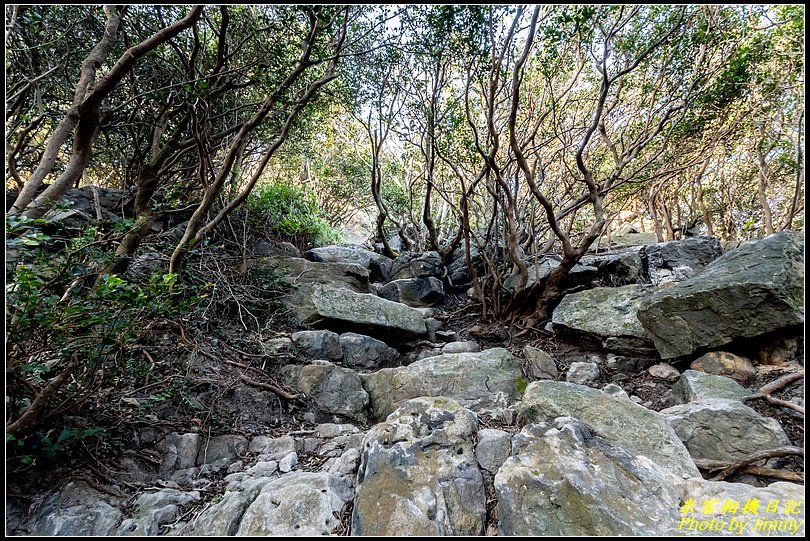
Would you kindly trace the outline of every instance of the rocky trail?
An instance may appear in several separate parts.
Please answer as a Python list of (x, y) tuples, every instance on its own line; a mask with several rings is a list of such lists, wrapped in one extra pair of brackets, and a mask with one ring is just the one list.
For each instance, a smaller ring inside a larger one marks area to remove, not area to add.
[[(567, 294), (544, 329), (523, 337), (503, 326), (477, 323), (475, 310), (462, 299), (469, 280), (463, 256), (445, 267), (437, 253), (405, 254), (393, 260), (356, 245), (311, 249), (304, 258), (292, 257), (288, 247), (266, 244), (251, 270), (256, 276), (281, 275), (293, 286), (282, 301), (302, 327), (263, 341), (261, 354), (247, 354), (226, 363), (210, 352), (202, 354), (189, 373), (215, 375), (240, 370), (239, 387), (223, 398), (223, 430), (172, 430), (157, 411), (132, 437), (131, 449), (88, 471), (46, 480), (51, 490), (26, 495), (24, 481), (7, 496), (8, 533), (20, 535), (583, 535), (715, 535), (804, 533), (803, 441), (804, 437), (804, 235), (784, 231), (724, 253), (715, 238), (697, 237), (588, 256), (570, 273)], [(534, 280), (544, 278), (557, 262), (550, 258), (529, 267)], [(784, 376), (777, 389), (766, 386)], [(144, 402), (132, 396), (133, 409)]]

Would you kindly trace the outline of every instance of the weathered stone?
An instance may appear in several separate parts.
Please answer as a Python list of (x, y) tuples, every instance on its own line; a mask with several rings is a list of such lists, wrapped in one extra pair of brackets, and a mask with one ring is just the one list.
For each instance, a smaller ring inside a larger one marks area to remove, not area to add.
[(727, 352), (718, 351), (707, 353), (692, 362), (690, 366), (692, 370), (704, 372), (710, 374), (725, 376), (740, 382), (747, 382), (756, 376), (756, 370), (750, 360), (740, 356)]
[(660, 412), (686, 446), (692, 457), (732, 462), (754, 452), (790, 445), (790, 441), (781, 426), (775, 419), (763, 417), (755, 411), (737, 400), (721, 399), (708, 399), (695, 401), (665, 409)]
[(589, 385), (594, 383), (600, 378), (600, 371), (598, 365), (592, 362), (572, 362), (566, 374), (566, 381), (581, 385)]
[[(452, 288), (457, 289), (463, 289), (467, 287), (471, 284), (471, 277), (466, 258), (466, 251), (463, 244), (454, 251), (447, 269), (447, 278)], [(470, 247), (471, 262), (476, 271), (480, 276), (484, 271), (484, 259), (474, 242)]]
[(300, 257), (301, 255), (300, 250), (294, 245), (288, 242), (280, 242), (270, 239), (263, 239), (256, 243), (253, 249), (254, 254), (261, 257), (275, 255), (285, 257)]
[(292, 471), (294, 467), (298, 464), (298, 457), (296, 452), (290, 452), (278, 462), (278, 469), (283, 473), (288, 473)]
[(390, 273), (393, 261), (389, 258), (385, 256), (355, 245), (345, 245), (343, 246), (329, 246), (314, 248), (309, 250), (304, 254), (306, 259), (316, 262), (337, 263), (353, 263), (358, 264), (367, 269), (371, 280), (377, 282), (387, 280)]
[(482, 477), (477, 465), (472, 444), (477, 428), (476, 416), (457, 402), (446, 398), (418, 398), (406, 402), (385, 421), (373, 427), (365, 438), (352, 519), (352, 534), (362, 536), (483, 535), (486, 497)]
[(657, 285), (667, 282), (679, 282), (697, 275), (711, 262), (724, 254), (717, 237), (689, 237), (684, 239), (654, 244), (643, 247), (641, 254), (644, 265), (646, 276), (652, 284)]
[(341, 346), (343, 350), (343, 364), (352, 367), (375, 368), (382, 366), (391, 365), (395, 363), (399, 357), (399, 353), (394, 349), (386, 345), (383, 341), (375, 339), (371, 337), (354, 333), (343, 333), (339, 338)]
[(295, 349), (291, 339), (286, 337), (277, 337), (279, 338), (270, 339), (262, 343), (265, 352), (269, 355), (283, 355), (285, 354), (290, 355), (294, 353)]
[(554, 359), (546, 352), (538, 348), (526, 345), (523, 350), (524, 355), (527, 361), (528, 375), (535, 380), (540, 379), (557, 379), (559, 374)]
[(237, 536), (316, 536), (333, 533), (340, 523), (337, 517), (346, 501), (351, 498), (351, 492), (340, 479), (325, 472), (312, 473), (304, 472), (294, 472), (264, 484), (259, 493), (244, 511), (236, 533)]
[(505, 536), (590, 536), (623, 535), (648, 536), (676, 530), (679, 519), (679, 491), (673, 485), (675, 476), (641, 456), (636, 456), (591, 433), (586, 425), (570, 419), (560, 419), (552, 425), (545, 423), (528, 425), (512, 440), (512, 456), (501, 467), (495, 477), (495, 489), (498, 501), (498, 534)]
[(265, 485), (270, 483), (272, 479), (268, 477), (262, 477), (257, 479), (251, 478), (243, 483), (239, 491), (227, 491), (219, 502), (214, 503), (206, 508), (183, 530), (182, 534), (190, 536), (233, 536), (237, 534), (244, 512), (255, 500)]
[(282, 368), (282, 372), (289, 386), (296, 390), (306, 394), (322, 412), (341, 415), (362, 421), (366, 421), (366, 408), (369, 403), (369, 396), (365, 390), (357, 373), (350, 369), (336, 366), (326, 361), (318, 361), (312, 364), (304, 366), (294, 365), (287, 365)]
[(659, 414), (623, 398), (612, 396), (595, 389), (566, 382), (543, 380), (529, 384), (519, 405), (519, 421), (525, 423), (554, 419), (558, 417), (572, 417), (584, 423), (596, 434), (609, 443), (623, 448), (634, 455), (644, 455), (661, 466), (679, 475), (693, 476), (699, 474), (686, 449), (676, 434)]
[(480, 346), (477, 342), (471, 341), (464, 341), (460, 342), (451, 342), (444, 345), (441, 349), (441, 354), (462, 353), (468, 352), (473, 353), (481, 351)]
[(637, 318), (636, 313), (643, 300), (654, 291), (650, 286), (630, 285), (616, 288), (601, 287), (566, 295), (554, 311), (552, 320), (554, 331), (575, 338), (589, 346), (600, 347), (617, 353), (630, 355), (639, 354), (643, 355), (656, 352), (652, 340)]
[(276, 438), (265, 436), (256, 436), (251, 441), (247, 452), (264, 455), (276, 461), (288, 453), (296, 450), (295, 439), (291, 436), (284, 436)]
[(393, 302), (371, 294), (362, 294), (346, 289), (323, 285), (315, 285), (307, 288), (300, 288), (295, 296), (296, 304), (290, 306), (292, 313), (303, 323), (318, 327), (327, 327), (333, 330), (359, 332), (382, 339), (388, 342), (422, 337), (426, 335), (425, 320), (417, 310), (400, 303)]
[(671, 382), (677, 381), (680, 377), (680, 372), (670, 364), (666, 363), (659, 363), (649, 368), (648, 372), (651, 376)]
[(654, 341), (663, 359), (688, 355), (700, 349), (722, 346), (740, 338), (756, 337), (774, 331), (796, 327), (804, 323), (803, 283), (804, 279), (803, 234), (784, 231), (747, 244), (722, 256), (710, 264), (698, 276), (670, 288), (659, 290), (644, 300), (638, 312), (638, 318)]
[(293, 343), (303, 355), (309, 359), (325, 360), (332, 361), (339, 361), (344, 357), (339, 335), (328, 330), (310, 330), (293, 333), (291, 336)]
[(516, 400), (519, 396), (518, 388), (521, 381), (525, 383), (519, 361), (504, 348), (494, 348), (475, 353), (461, 353), (440, 355), (424, 359), (403, 367), (384, 369), (371, 374), (361, 376), (365, 387), (369, 394), (373, 418), (382, 419), (395, 410), (403, 401), (421, 396), (446, 396), (457, 400), (470, 409), (477, 410), (502, 407)]
[(274, 256), (267, 256), (256, 261), (251, 272), (261, 280), (265, 280), (267, 275), (285, 280), (299, 286), (287, 296), (287, 302), (293, 304), (300, 298), (304, 296), (298, 292), (303, 288), (306, 292), (314, 285), (329, 285), (333, 287), (340, 287), (360, 293), (367, 293), (371, 291), (369, 283), (368, 270), (356, 264), (312, 262), (302, 258)]
[(703, 399), (720, 398), (740, 400), (751, 393), (734, 381), (728, 378), (691, 370), (685, 370), (673, 387), (673, 399), (677, 405)]
[(390, 280), (395, 280), (409, 278), (425, 278), (430, 277), (441, 278), (444, 274), (444, 266), (440, 255), (436, 251), (423, 252), (425, 253), (408, 252), (404, 252), (394, 260), (391, 267)]
[(583, 266), (596, 267), (597, 271), (595, 278), (601, 285), (614, 287), (639, 283), (642, 272), (641, 248), (637, 247), (626, 251), (615, 253), (607, 253), (583, 257), (580, 262)]
[(327, 471), (333, 475), (346, 479), (349, 484), (353, 485), (355, 480), (354, 476), (358, 470), (361, 457), (360, 451), (355, 448), (349, 448), (344, 452), (329, 465)]
[(248, 448), (248, 440), (240, 435), (221, 435), (205, 439), (200, 442), (196, 463), (199, 465), (204, 464), (212, 464), (223, 459), (229, 464), (233, 462), (243, 455)]
[(509, 456), (511, 451), (511, 435), (503, 430), (493, 429), (482, 429), (478, 431), (478, 442), (475, 448), (475, 455), (479, 465), (484, 469), (492, 473), (496, 473)]
[(200, 435), (199, 433), (178, 434), (173, 432), (168, 434), (158, 445), (158, 450), (163, 453), (160, 470), (163, 474), (178, 469), (185, 469), (190, 468), (196, 465)]
[(349, 424), (344, 424), (324, 423), (318, 425), (315, 429), (315, 435), (320, 438), (332, 438), (343, 435), (351, 434), (355, 434), (359, 432), (359, 430), (356, 426)]
[(425, 278), (407, 278), (394, 280), (377, 289), (377, 294), (381, 297), (392, 301), (406, 304), (410, 306), (428, 306), (438, 304), (443, 302), (445, 298), (444, 288), (442, 282), (433, 276)]
[(200, 492), (186, 492), (169, 488), (164, 488), (155, 492), (148, 492), (139, 496), (135, 503), (135, 512), (133, 517), (122, 522), (117, 531), (118, 535), (133, 536), (155, 536), (160, 533), (162, 525), (175, 521), (179, 515), (181, 507), (187, 505), (200, 499)]
[(121, 511), (109, 504), (116, 501), (90, 487), (84, 481), (72, 481), (63, 487), (58, 493), (48, 496), (39, 507), (36, 514), (30, 521), (31, 534), (37, 536), (77, 536), (84, 537), (113, 535), (121, 517)]

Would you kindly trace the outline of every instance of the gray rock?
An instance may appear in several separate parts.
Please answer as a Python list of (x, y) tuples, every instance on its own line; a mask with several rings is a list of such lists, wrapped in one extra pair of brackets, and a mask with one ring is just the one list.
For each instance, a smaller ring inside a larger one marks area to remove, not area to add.
[(566, 375), (566, 381), (581, 385), (589, 385), (594, 383), (600, 378), (600, 371), (598, 365), (592, 362), (572, 362)]
[(387, 280), (390, 274), (393, 261), (389, 258), (385, 256), (366, 249), (361, 246), (353, 245), (345, 245), (341, 246), (329, 246), (314, 248), (308, 251), (304, 254), (306, 259), (316, 262), (335, 263), (351, 263), (358, 264), (368, 270), (369, 274), (371, 280), (377, 282)]
[(602, 285), (614, 287), (639, 283), (642, 273), (642, 267), (641, 248), (637, 247), (626, 251), (615, 253), (608, 253), (584, 257), (579, 261), (583, 265), (597, 268), (596, 278)]
[(248, 448), (248, 452), (256, 454), (265, 455), (270, 459), (278, 460), (287, 454), (296, 450), (295, 439), (291, 436), (284, 436), (276, 438), (265, 436), (257, 436), (252, 439)]
[(183, 492), (179, 490), (168, 488), (164, 488), (155, 492), (148, 492), (139, 496), (135, 503), (135, 512), (133, 518), (127, 519), (122, 522), (117, 531), (118, 535), (133, 536), (157, 536), (161, 531), (161, 526), (173, 522), (178, 518), (181, 507), (187, 505), (200, 499), (200, 492)]
[(291, 452), (281, 459), (278, 463), (278, 469), (283, 473), (288, 473), (292, 471), (294, 467), (298, 464), (298, 457), (296, 452)]
[(352, 519), (352, 534), (362, 536), (483, 535), (486, 497), (482, 477), (477, 465), (472, 444), (477, 428), (476, 416), (457, 402), (446, 398), (418, 398), (405, 403), (384, 422), (373, 427), (365, 438)]
[(592, 432), (611, 444), (624, 448), (633, 455), (644, 455), (661, 466), (679, 475), (695, 476), (699, 473), (682, 442), (661, 415), (623, 398), (612, 396), (595, 389), (566, 382), (543, 380), (529, 384), (519, 406), (519, 420), (522, 424), (564, 417), (573, 417), (588, 426)]
[(361, 457), (359, 449), (349, 448), (330, 464), (327, 470), (330, 474), (344, 478), (353, 485), (355, 480), (354, 478), (359, 466)]
[(677, 381), (681, 375), (679, 371), (671, 365), (667, 363), (659, 363), (649, 368), (648, 372), (651, 376), (671, 382)]
[(719, 399), (708, 399), (695, 401), (669, 408), (660, 412), (686, 446), (692, 457), (732, 462), (754, 452), (790, 445), (790, 441), (781, 426), (775, 419), (764, 417), (737, 400)]
[(473, 341), (463, 341), (461, 342), (451, 342), (444, 345), (441, 349), (441, 354), (462, 353), (469, 352), (473, 353), (481, 351), (478, 343)]
[(405, 252), (398, 256), (393, 262), (391, 267), (390, 280), (396, 280), (410, 278), (425, 278), (430, 277), (441, 278), (444, 274), (444, 266), (440, 255), (434, 251), (421, 253), (411, 252)]
[(196, 433), (178, 434), (173, 432), (168, 434), (158, 445), (158, 450), (163, 453), (160, 469), (161, 473), (167, 473), (177, 469), (187, 469), (195, 466), (197, 459), (200, 434)]
[(553, 357), (541, 349), (531, 346), (527, 346), (523, 348), (523, 354), (526, 358), (528, 366), (528, 374), (534, 379), (557, 379), (559, 372), (557, 372), (557, 363), (555, 363)]
[[(268, 477), (272, 476), (277, 471), (280, 469), (280, 464), (275, 460), (271, 460), (269, 461), (259, 461), (244, 472), (246, 476), (255, 478)], [(294, 452), (287, 455), (294, 454)]]
[(256, 497), (245, 509), (236, 532), (236, 536), (316, 536), (333, 533), (340, 524), (338, 517), (343, 506), (351, 497), (351, 492), (340, 479), (325, 472), (312, 473), (304, 472), (293, 472), (264, 484)]
[(277, 337), (279, 338), (270, 339), (262, 343), (264, 350), (267, 355), (292, 355), (295, 351), (294, 345), (291, 339), (286, 337)]
[(208, 506), (192, 521), (184, 529), (181, 534), (191, 536), (233, 536), (237, 534), (244, 512), (255, 500), (265, 485), (271, 482), (272, 478), (264, 477), (257, 479), (249, 479), (239, 491), (226, 491), (221, 500)]
[(740, 400), (751, 393), (733, 380), (722, 376), (718, 376), (692, 370), (685, 370), (673, 387), (673, 399), (677, 405), (703, 399), (720, 398)]
[(718, 351), (706, 353), (691, 363), (690, 369), (716, 375), (725, 376), (740, 382), (744, 383), (754, 378), (757, 374), (756, 369), (749, 359), (728, 352)]
[(212, 464), (223, 459), (228, 465), (243, 456), (248, 448), (248, 440), (240, 435), (219, 435), (200, 441), (196, 464)]
[(511, 441), (512, 437), (509, 433), (502, 430), (494, 429), (480, 429), (478, 432), (478, 442), (475, 448), (475, 455), (479, 465), (484, 469), (492, 473), (496, 473), (509, 456), (511, 451)]
[(288, 242), (280, 242), (270, 239), (262, 239), (254, 246), (253, 251), (257, 256), (268, 256), (273, 255), (285, 257), (300, 257), (301, 254), (299, 249), (294, 245)]
[(641, 256), (645, 263), (645, 269), (647, 277), (652, 284), (658, 285), (666, 281), (671, 282), (682, 281), (698, 274), (711, 262), (724, 254), (718, 239), (714, 237), (689, 237), (681, 240), (671, 241), (649, 245), (643, 248)]
[(592, 434), (581, 422), (560, 419), (553, 427), (547, 423), (527, 425), (513, 440), (512, 456), (501, 467), (495, 477), (495, 489), (498, 501), (498, 536), (591, 536), (624, 535), (647, 536), (676, 531), (680, 516), (678, 512), (680, 491), (672, 484), (676, 477), (643, 457), (639, 457)]
[(651, 338), (635, 316), (643, 300), (651, 295), (654, 289), (649, 286), (629, 285), (616, 288), (601, 287), (566, 295), (554, 311), (552, 320), (554, 331), (563, 335), (575, 338), (587, 345), (626, 355), (642, 355), (654, 353), (655, 349)]
[(802, 234), (784, 231), (747, 244), (722, 256), (707, 266), (701, 274), (675, 286), (657, 291), (644, 301), (638, 312), (638, 318), (654, 341), (661, 357), (665, 359), (688, 355), (700, 349), (722, 346), (740, 338), (752, 338), (774, 331), (796, 327), (804, 323), (804, 255), (804, 239)]
[(407, 278), (394, 280), (377, 289), (377, 294), (381, 297), (396, 302), (404, 303), (410, 306), (428, 306), (442, 303), (445, 299), (445, 294), (443, 285), (441, 281), (434, 277), (430, 276), (426, 278)]
[(364, 387), (369, 393), (371, 409), (375, 419), (383, 419), (392, 412), (404, 401), (421, 396), (447, 396), (459, 401), (466, 407), (476, 410), (504, 407), (519, 397), (518, 387), (521, 382), (525, 383), (519, 361), (504, 348), (494, 348), (476, 353), (461, 353), (441, 355), (424, 359), (403, 367), (383, 369), (374, 373), (362, 376)]
[(628, 399), (630, 398), (626, 392), (619, 386), (611, 383), (612, 384), (607, 384), (601, 388), (601, 391), (609, 395), (622, 398)]
[(343, 333), (339, 338), (343, 353), (343, 364), (352, 367), (377, 368), (381, 366), (392, 365), (396, 362), (399, 357), (399, 353), (384, 342), (365, 335), (353, 333)]
[(332, 438), (343, 435), (351, 434), (355, 434), (359, 432), (359, 430), (356, 426), (349, 424), (344, 424), (324, 423), (319, 425), (315, 429), (315, 435), (320, 438)]
[(427, 332), (424, 318), (417, 310), (400, 303), (393, 302), (371, 294), (361, 294), (347, 289), (324, 285), (299, 288), (294, 296), (295, 304), (289, 305), (291, 311), (302, 323), (344, 331), (354, 331), (380, 338), (385, 338), (386, 342), (424, 337)]
[[(463, 244), (453, 252), (450, 262), (447, 267), (447, 277), (451, 287), (457, 290), (467, 288), (471, 283), (471, 275), (466, 260), (466, 251)], [(484, 270), (484, 259), (477, 247), (473, 242), (470, 247), (471, 262), (479, 276)]]
[(282, 373), (290, 387), (307, 395), (322, 412), (341, 415), (364, 422), (367, 418), (366, 409), (369, 403), (369, 396), (365, 390), (357, 373), (350, 369), (336, 366), (326, 361), (318, 361), (312, 364), (304, 366), (290, 365), (282, 367)]
[(140, 283), (148, 282), (152, 275), (159, 272), (164, 273), (168, 267), (168, 261), (165, 256), (157, 252), (148, 252), (135, 256), (129, 264), (125, 273), (125, 277), (133, 281)]
[[(312, 262), (302, 258), (274, 256), (267, 256), (256, 261), (251, 273), (258, 278), (260, 282), (270, 279), (276, 289), (280, 280), (300, 286), (285, 297), (285, 302), (292, 305), (299, 300), (313, 285), (329, 285), (335, 287), (340, 287), (361, 293), (371, 292), (368, 271), (357, 264)], [(300, 292), (303, 288), (304, 293)]]
[(333, 361), (340, 361), (343, 357), (343, 352), (340, 339), (338, 334), (327, 330), (309, 330), (307, 331), (300, 331), (292, 334), (292, 339), (293, 343), (303, 355), (309, 359), (313, 359)]
[(432, 317), (427, 317), (424, 322), (426, 329), (426, 335), (427, 339), (431, 342), (439, 342), (439, 334), (444, 325), (441, 321)]
[(114, 535), (122, 513), (110, 503), (119, 504), (116, 500), (90, 487), (83, 481), (70, 481), (57, 493), (46, 497), (30, 521), (31, 534), (38, 536), (82, 536), (80, 537)]

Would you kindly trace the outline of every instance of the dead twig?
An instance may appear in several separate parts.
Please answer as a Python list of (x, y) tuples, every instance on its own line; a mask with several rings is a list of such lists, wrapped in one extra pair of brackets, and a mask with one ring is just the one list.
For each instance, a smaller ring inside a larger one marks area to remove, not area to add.
[(712, 471), (723, 470), (710, 480), (714, 481), (721, 481), (737, 471), (744, 468), (757, 461), (771, 458), (791, 456), (804, 455), (804, 449), (792, 446), (786, 446), (773, 449), (758, 451), (747, 455), (733, 462), (728, 462), (706, 459), (692, 459), (698, 468)]
[(271, 384), (263, 383), (253, 380), (243, 374), (240, 374), (240, 379), (247, 384), (256, 387), (272, 391), (279, 396), (288, 400), (295, 400), (300, 397), (297, 395), (291, 394), (278, 387)]
[(783, 376), (772, 382), (761, 387), (756, 393), (742, 398), (742, 401), (752, 400), (762, 398), (771, 404), (792, 409), (804, 415), (805, 411), (804, 407), (798, 405), (790, 402), (773, 397), (772, 393), (787, 386), (795, 381), (800, 380), (804, 378), (804, 372), (800, 371)]

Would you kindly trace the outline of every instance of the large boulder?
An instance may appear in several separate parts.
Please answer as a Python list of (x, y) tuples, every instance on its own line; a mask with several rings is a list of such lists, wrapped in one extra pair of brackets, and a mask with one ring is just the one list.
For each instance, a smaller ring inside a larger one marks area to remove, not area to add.
[(377, 368), (383, 365), (390, 365), (396, 362), (399, 357), (398, 351), (386, 345), (385, 342), (364, 335), (353, 333), (344, 333), (338, 338), (343, 351), (343, 364), (350, 367)]
[(673, 387), (672, 398), (676, 405), (698, 400), (718, 398), (740, 400), (752, 393), (732, 379), (725, 377), (692, 370), (685, 370)]
[(671, 241), (649, 245), (643, 248), (641, 254), (647, 279), (654, 285), (658, 285), (664, 282), (679, 282), (697, 275), (710, 263), (722, 255), (723, 251), (718, 239), (714, 237), (690, 237), (680, 240)]
[(679, 519), (679, 492), (672, 482), (674, 476), (654, 464), (594, 435), (585, 425), (571, 419), (559, 419), (553, 426), (549, 423), (529, 424), (513, 438), (512, 455), (501, 467), (495, 477), (495, 489), (498, 501), (498, 534), (504, 536), (607, 536), (624, 535), (649, 536), (676, 530)]
[(363, 386), (359, 376), (354, 370), (337, 366), (327, 361), (316, 361), (309, 365), (286, 365), (282, 369), (287, 385), (312, 399), (316, 407), (324, 413), (341, 415), (361, 421), (366, 421), (366, 408), (369, 402), (369, 397)]
[(341, 246), (329, 246), (314, 248), (308, 251), (304, 254), (306, 259), (316, 262), (337, 263), (347, 264), (352, 263), (358, 264), (367, 269), (371, 280), (375, 282), (383, 281), (387, 280), (391, 270), (392, 260), (385, 256), (366, 249), (361, 246), (353, 245), (345, 245)]
[(426, 278), (407, 278), (394, 280), (377, 289), (378, 295), (386, 299), (398, 302), (404, 303), (410, 306), (429, 306), (441, 303), (445, 300), (444, 288), (441, 280), (431, 276)]
[[(471, 276), (470, 271), (467, 265), (466, 254), (466, 250), (463, 244), (454, 251), (447, 268), (447, 278), (451, 286), (456, 289), (467, 287), (471, 284)], [(475, 244), (471, 244), (470, 249), (471, 262), (474, 268), (479, 275), (484, 272), (484, 258)]]
[(653, 291), (652, 286), (634, 285), (618, 287), (601, 287), (566, 295), (554, 310), (552, 320), (554, 332), (574, 338), (590, 346), (627, 355), (648, 355), (656, 352), (651, 338), (636, 316), (637, 311), (642, 303)]
[(372, 294), (363, 294), (343, 288), (326, 285), (314, 285), (300, 288), (289, 298), (288, 307), (300, 322), (317, 327), (327, 327), (332, 330), (358, 332), (379, 338), (387, 342), (424, 337), (427, 332), (424, 318), (418, 310), (400, 303), (393, 302)]
[(790, 445), (790, 440), (779, 423), (774, 418), (764, 417), (738, 400), (720, 399), (709, 399), (696, 401), (665, 409), (660, 412), (686, 446), (693, 458), (709, 459), (732, 462), (754, 452)]
[(369, 394), (373, 417), (379, 419), (385, 418), (406, 400), (422, 396), (446, 396), (457, 400), (470, 409), (477, 410), (501, 408), (515, 401), (519, 396), (519, 388), (526, 383), (521, 371), (521, 362), (504, 348), (494, 348), (475, 353), (464, 353), (444, 354), (420, 360), (407, 366), (383, 369), (373, 373), (361, 376), (366, 390)]
[(122, 514), (116, 505), (120, 502), (90, 487), (83, 481), (72, 481), (64, 486), (60, 491), (45, 498), (30, 521), (31, 534), (37, 536), (77, 536), (81, 537), (114, 535)]
[(657, 291), (642, 302), (638, 312), (638, 318), (653, 340), (662, 358), (671, 358), (689, 355), (699, 350), (722, 346), (740, 338), (753, 338), (775, 331), (801, 326), (804, 322), (804, 236), (799, 233), (784, 231), (747, 244), (726, 254), (713, 262), (698, 276), (669, 288)]
[(622, 252), (608, 253), (584, 257), (579, 261), (583, 265), (589, 267), (595, 267), (597, 271), (595, 279), (603, 286), (619, 286), (639, 283), (643, 267), (641, 253), (641, 248), (637, 247)]
[(118, 528), (117, 534), (123, 536), (155, 536), (161, 533), (162, 528), (177, 521), (183, 507), (200, 500), (200, 493), (196, 491), (186, 492), (170, 488), (164, 488), (157, 491), (143, 493), (137, 499), (133, 507), (135, 511), (132, 517), (124, 520)]
[(592, 432), (611, 444), (624, 448), (633, 455), (643, 455), (659, 465), (679, 475), (695, 476), (699, 473), (683, 443), (661, 415), (635, 403), (628, 399), (610, 395), (595, 389), (567, 382), (542, 380), (529, 384), (518, 407), (519, 420), (523, 423), (543, 421), (563, 417), (573, 417), (588, 426)]
[(292, 334), (291, 338), (293, 343), (300, 353), (309, 359), (336, 361), (343, 359), (343, 350), (341, 344), (339, 334), (326, 330), (310, 330), (308, 331), (300, 331)]
[(256, 261), (251, 271), (259, 280), (273, 282), (284, 281), (298, 287), (289, 293), (287, 300), (288, 304), (295, 304), (299, 297), (304, 297), (313, 285), (319, 284), (345, 288), (360, 293), (367, 293), (371, 291), (368, 270), (357, 264), (318, 262), (309, 261), (305, 259), (293, 257), (267, 256)]
[(413, 252), (405, 252), (398, 256), (391, 265), (390, 280), (396, 280), (410, 278), (425, 278), (429, 277), (442, 278), (445, 272), (445, 268), (443, 264), (441, 256), (435, 251), (423, 252), (425, 253)]
[(372, 428), (365, 438), (352, 519), (352, 534), (362, 536), (475, 536), (483, 534), (486, 511), (486, 496), (482, 474), (478, 468), (473, 445), (478, 426), (476, 415), (457, 402), (446, 398), (419, 398), (406, 402), (385, 421)]

